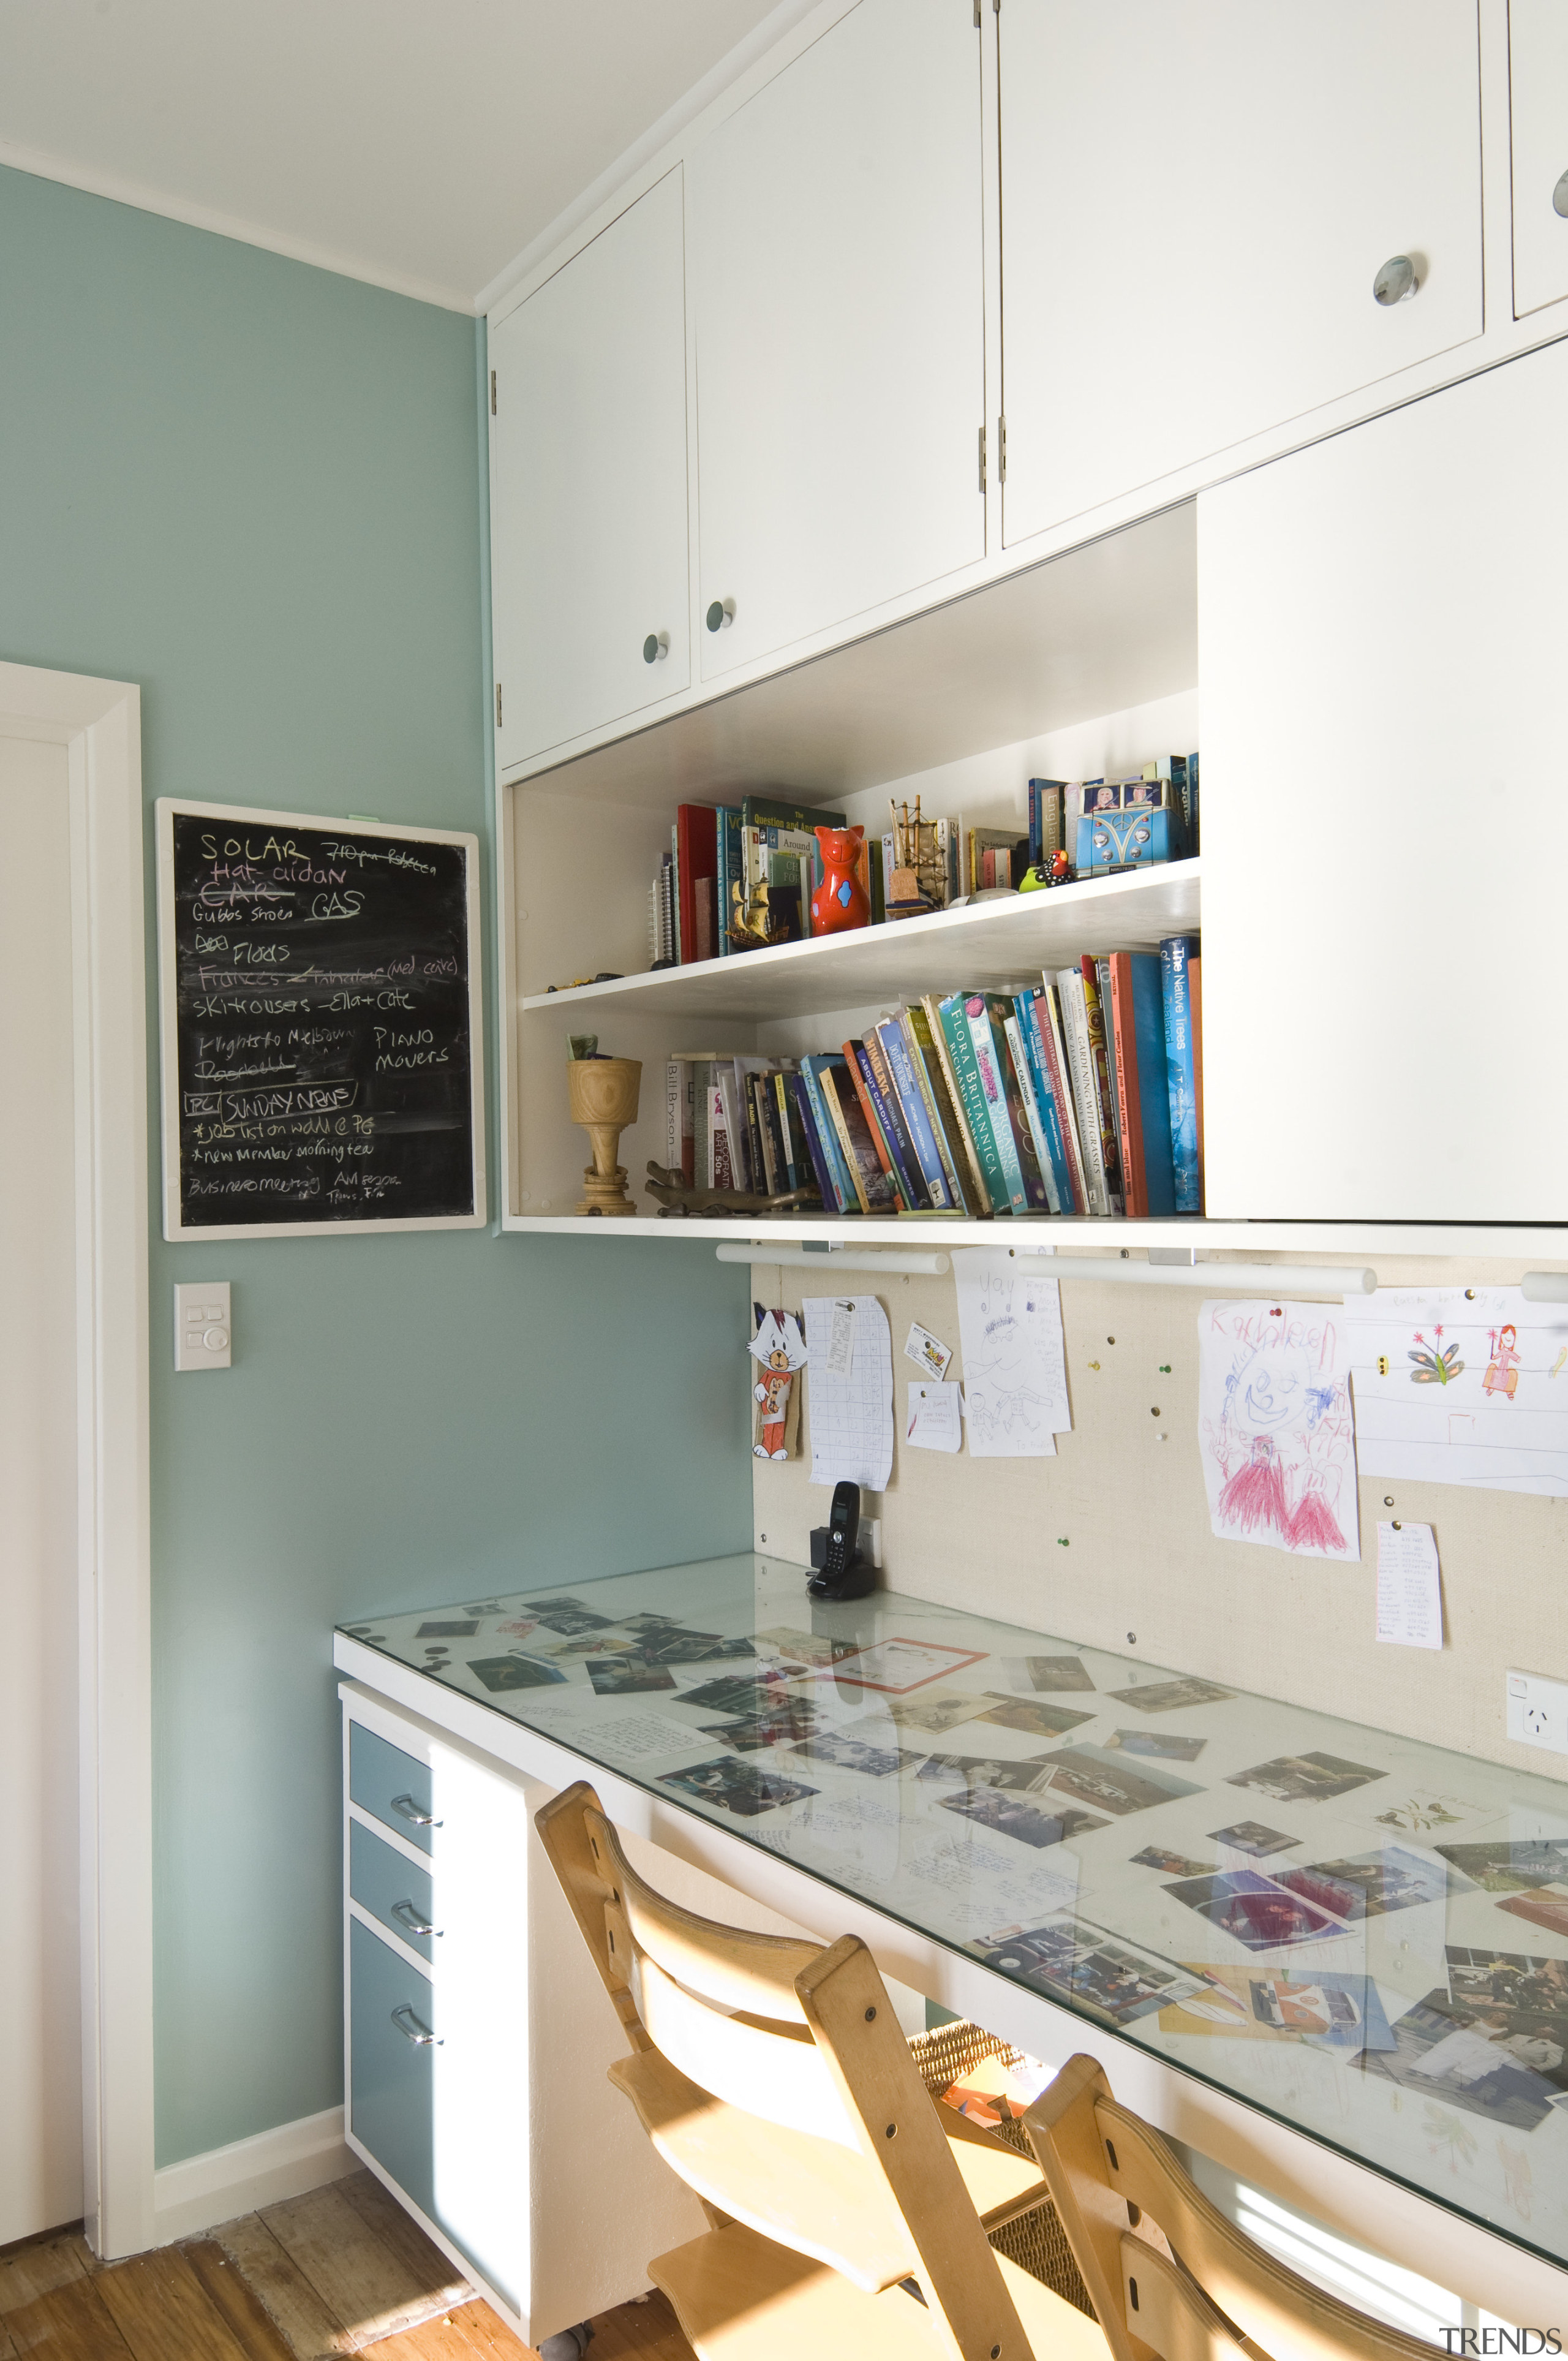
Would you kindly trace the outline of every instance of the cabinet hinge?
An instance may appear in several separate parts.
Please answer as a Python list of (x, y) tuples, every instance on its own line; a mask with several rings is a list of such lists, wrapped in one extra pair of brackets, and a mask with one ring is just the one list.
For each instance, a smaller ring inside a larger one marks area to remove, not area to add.
[(502, 728), (502, 685), (498, 681), (495, 689), (496, 725), (498, 731)]
[(987, 431), (983, 423), (979, 430), (978, 445), (978, 489), (981, 495), (985, 494), (987, 483)]
[(1007, 430), (1005, 415), (999, 415), (998, 484), (1005, 483), (1007, 467)]
[(492, 416), (497, 415), (497, 371), (493, 368), (489, 372), (490, 385), (490, 412)]

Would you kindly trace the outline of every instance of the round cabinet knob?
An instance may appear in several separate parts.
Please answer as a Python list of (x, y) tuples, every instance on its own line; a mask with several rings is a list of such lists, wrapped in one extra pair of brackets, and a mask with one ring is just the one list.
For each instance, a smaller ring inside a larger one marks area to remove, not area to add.
[(716, 632), (724, 628), (728, 628), (733, 621), (736, 610), (734, 598), (713, 601), (708, 607), (706, 617), (707, 629), (711, 632)]
[(1568, 170), (1558, 179), (1552, 192), (1552, 210), (1561, 217), (1568, 218)]
[(643, 642), (642, 653), (644, 662), (651, 664), (667, 656), (670, 642), (668, 633), (662, 631), (657, 633), (650, 633)]
[(1381, 306), (1389, 307), (1411, 298), (1419, 291), (1419, 280), (1415, 265), (1409, 256), (1398, 255), (1387, 260), (1375, 277), (1373, 291), (1376, 302)]

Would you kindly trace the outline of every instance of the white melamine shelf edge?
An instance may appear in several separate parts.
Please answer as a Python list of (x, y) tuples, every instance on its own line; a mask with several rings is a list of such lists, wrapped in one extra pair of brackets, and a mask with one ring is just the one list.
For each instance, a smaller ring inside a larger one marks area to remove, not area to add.
[(1161, 936), (1200, 929), (1201, 859), (1194, 858), (990, 903), (975, 904), (919, 917), (558, 991), (524, 994), (519, 1005), (524, 1012), (579, 1007), (756, 1021), (849, 1006), (892, 993), (992, 986), (1005, 980), (1021, 982), (1047, 961), (1157, 942)]
[[(1199, 1217), (1096, 1220), (1043, 1215), (997, 1221), (828, 1216), (627, 1218), (512, 1214), (502, 1220), (503, 1232), (754, 1244), (758, 1263), (767, 1262), (770, 1245), (830, 1242), (849, 1249), (883, 1246), (932, 1251), (975, 1245), (1004, 1246), (1029, 1253), (1143, 1254), (1151, 1247), (1192, 1249), (1202, 1255), (1301, 1253), (1343, 1260), (1347, 1256), (1464, 1257), (1568, 1266), (1568, 1226), (1220, 1220)], [(830, 1257), (823, 1255), (824, 1275), (833, 1268)]]

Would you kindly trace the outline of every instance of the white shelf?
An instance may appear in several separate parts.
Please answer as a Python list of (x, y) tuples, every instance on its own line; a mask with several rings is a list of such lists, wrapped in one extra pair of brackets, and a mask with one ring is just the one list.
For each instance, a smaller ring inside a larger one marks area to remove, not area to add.
[(1456, 1257), (1568, 1268), (1568, 1226), (1412, 1223), (1333, 1223), (1181, 1217), (1096, 1220), (1043, 1215), (977, 1220), (923, 1215), (879, 1217), (792, 1213), (781, 1216), (674, 1217), (642, 1216), (615, 1220), (571, 1215), (510, 1216), (501, 1225), (508, 1231), (755, 1244), (757, 1262), (767, 1262), (769, 1244), (827, 1241), (854, 1248), (881, 1246), (946, 1251), (962, 1246), (1014, 1246), (1032, 1254), (1056, 1249), (1063, 1254), (1144, 1256), (1150, 1247), (1192, 1249), (1201, 1256), (1308, 1254), (1343, 1263), (1347, 1257)]
[(554, 993), (530, 994), (520, 1004), (524, 1011), (590, 1008), (596, 1018), (619, 1014), (700, 1017), (751, 1023), (957, 989), (1003, 989), (1038, 981), (1041, 970), (1118, 949), (1155, 948), (1162, 937), (1200, 930), (1201, 860), (1194, 859), (902, 921)]

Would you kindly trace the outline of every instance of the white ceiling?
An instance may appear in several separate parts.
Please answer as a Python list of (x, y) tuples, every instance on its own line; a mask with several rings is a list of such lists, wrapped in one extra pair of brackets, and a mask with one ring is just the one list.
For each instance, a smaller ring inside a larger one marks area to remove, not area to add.
[(464, 310), (630, 149), (652, 149), (691, 110), (681, 102), (710, 75), (716, 87), (806, 8), (799, 0), (0, 0), (0, 160)]

